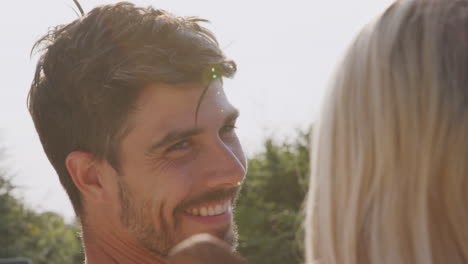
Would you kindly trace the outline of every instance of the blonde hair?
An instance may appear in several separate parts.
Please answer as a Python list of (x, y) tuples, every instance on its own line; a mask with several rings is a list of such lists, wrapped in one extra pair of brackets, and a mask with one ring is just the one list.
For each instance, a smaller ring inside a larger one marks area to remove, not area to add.
[(468, 0), (401, 0), (392, 5), (373, 23), (364, 28), (349, 49), (335, 76), (313, 139), (310, 186), (306, 211), (306, 258), (308, 263), (331, 264), (358, 264), (468, 263)]

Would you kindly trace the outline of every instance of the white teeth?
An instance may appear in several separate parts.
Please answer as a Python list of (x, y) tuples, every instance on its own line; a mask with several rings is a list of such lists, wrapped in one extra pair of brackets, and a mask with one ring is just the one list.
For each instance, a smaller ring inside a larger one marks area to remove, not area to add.
[(230, 211), (231, 205), (231, 201), (229, 200), (222, 204), (218, 204), (206, 207), (195, 208), (189, 209), (186, 212), (192, 215), (199, 216), (212, 216), (224, 214), (225, 212)]
[(202, 207), (200, 210), (200, 215), (203, 216), (207, 216), (208, 215), (208, 211), (207, 211), (206, 207)]
[(224, 211), (224, 210), (223, 206), (218, 204), (217, 206), (216, 204), (215, 210), (215, 214), (218, 215), (223, 213)]
[(211, 205), (208, 209), (208, 215), (211, 216), (215, 215), (215, 212), (212, 206)]

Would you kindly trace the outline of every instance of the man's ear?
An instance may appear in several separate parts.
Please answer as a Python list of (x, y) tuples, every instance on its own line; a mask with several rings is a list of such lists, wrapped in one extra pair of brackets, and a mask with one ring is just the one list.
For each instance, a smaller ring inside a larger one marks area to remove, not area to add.
[(69, 173), (73, 180), (75, 185), (79, 190), (84, 197), (90, 200), (104, 202), (108, 196), (106, 194), (106, 189), (103, 185), (102, 176), (100, 168), (100, 163), (93, 154), (87, 152), (77, 151), (69, 153), (66, 159), (66, 166)]

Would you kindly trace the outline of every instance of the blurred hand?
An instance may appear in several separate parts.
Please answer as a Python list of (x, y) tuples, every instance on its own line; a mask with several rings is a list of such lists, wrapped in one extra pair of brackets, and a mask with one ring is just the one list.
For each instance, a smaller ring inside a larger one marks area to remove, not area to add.
[(208, 234), (197, 234), (183, 241), (173, 248), (169, 254), (169, 258), (168, 260), (170, 264), (213, 264), (217, 263), (228, 264), (247, 264), (240, 256), (233, 252), (231, 248), (224, 242)]

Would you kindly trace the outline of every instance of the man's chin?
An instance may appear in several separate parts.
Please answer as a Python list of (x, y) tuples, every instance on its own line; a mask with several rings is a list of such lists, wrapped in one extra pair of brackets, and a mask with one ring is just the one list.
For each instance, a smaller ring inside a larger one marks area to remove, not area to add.
[[(162, 257), (166, 257), (170, 251), (177, 245), (183, 241), (194, 235), (199, 234), (205, 233), (215, 237), (223, 241), (230, 247), (232, 251), (236, 250), (238, 245), (237, 232), (237, 228), (234, 224), (230, 223), (224, 226), (208, 229), (200, 229), (188, 231), (189, 227), (186, 229), (187, 231), (179, 233), (180, 236), (176, 235), (172, 243), (165, 241), (167, 243), (154, 243), (155, 241), (153, 239), (152, 243), (148, 243), (149, 238), (147, 236), (145, 241), (140, 240), (141, 245), (153, 253)], [(165, 244), (168, 247), (160, 247)], [(183, 228), (182, 226), (179, 227)], [(158, 248), (155, 247), (158, 246)]]
[(181, 241), (190, 237), (194, 235), (205, 233), (213, 236), (225, 242), (234, 250), (237, 248), (237, 234), (235, 226), (231, 224), (227, 224), (226, 226), (203, 230), (199, 230), (194, 232), (189, 232), (190, 235), (184, 237)]
[(222, 229), (220, 229), (214, 230), (213, 235), (223, 241), (230, 245), (233, 250), (237, 248), (237, 232), (234, 231), (235, 228), (231, 225), (230, 225)]

